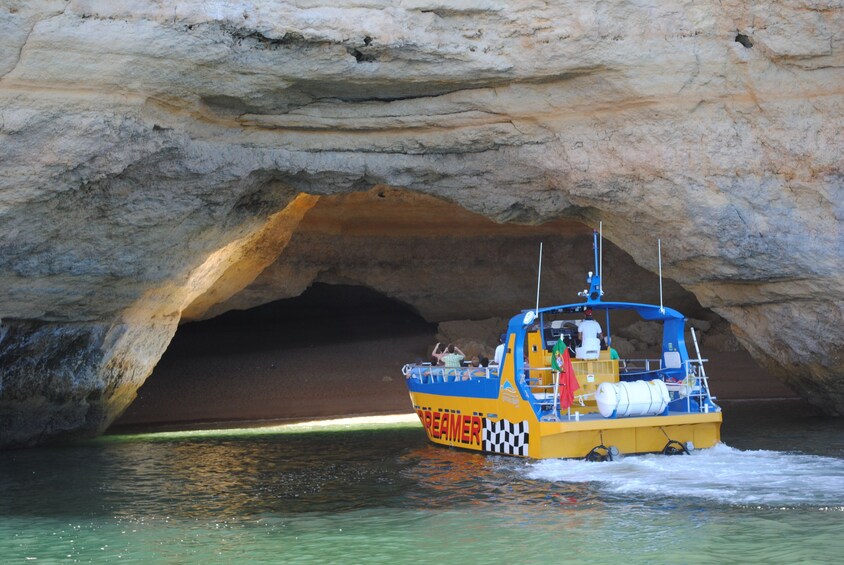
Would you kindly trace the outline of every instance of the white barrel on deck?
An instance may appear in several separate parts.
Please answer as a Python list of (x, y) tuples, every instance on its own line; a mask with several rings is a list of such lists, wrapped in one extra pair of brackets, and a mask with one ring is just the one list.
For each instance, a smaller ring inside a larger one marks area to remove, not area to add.
[(606, 382), (600, 384), (595, 396), (598, 408), (604, 418), (617, 417), (655, 415), (660, 414), (665, 411), (669, 401), (669, 394), (665, 383), (660, 380), (612, 383)]

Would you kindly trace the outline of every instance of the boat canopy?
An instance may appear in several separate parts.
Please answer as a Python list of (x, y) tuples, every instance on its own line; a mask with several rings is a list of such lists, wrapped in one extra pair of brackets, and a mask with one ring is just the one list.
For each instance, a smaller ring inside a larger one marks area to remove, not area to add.
[[(544, 325), (543, 320), (549, 315), (583, 315), (588, 308), (594, 311), (634, 311), (644, 320), (662, 323), (662, 360), (665, 366), (663, 373), (679, 374), (683, 369), (683, 365), (690, 359), (684, 337), (685, 316), (674, 309), (657, 305), (626, 302), (604, 302), (598, 296), (582, 302), (541, 308), (524, 310), (512, 318), (508, 326), (508, 333), (516, 335), (515, 353), (517, 366), (523, 354), (523, 339), (529, 327), (538, 322)], [(609, 327), (607, 326), (605, 335), (610, 336)]]
[(670, 320), (685, 320), (683, 314), (671, 308), (665, 307), (661, 308), (657, 305), (625, 302), (607, 302), (599, 300), (590, 301), (533, 309), (522, 310), (523, 315), (529, 312), (533, 312), (537, 315), (546, 314), (571, 314), (582, 313), (588, 308), (595, 310), (630, 310), (635, 311), (645, 320), (663, 321)]

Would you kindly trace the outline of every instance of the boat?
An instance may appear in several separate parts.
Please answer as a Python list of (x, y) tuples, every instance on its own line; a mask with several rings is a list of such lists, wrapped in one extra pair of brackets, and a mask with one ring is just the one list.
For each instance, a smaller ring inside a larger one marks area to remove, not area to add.
[[(583, 298), (580, 302), (539, 308), (524, 310), (512, 317), (502, 338), (505, 349), (499, 366), (451, 368), (427, 363), (407, 364), (403, 368), (412, 404), (431, 443), (482, 452), (532, 458), (582, 458), (594, 461), (611, 460), (620, 456), (645, 453), (684, 454), (696, 448), (710, 448), (720, 441), (721, 411), (712, 396), (694, 328), (689, 328), (696, 355), (690, 356), (686, 343), (685, 318), (679, 311), (661, 305), (605, 301), (600, 274), (598, 232), (592, 232), (596, 271), (587, 273), (588, 288), (578, 294)], [(611, 319), (623, 315), (662, 325), (662, 345), (660, 359), (619, 359), (612, 348), (594, 337), (583, 335), (583, 343), (578, 343), (578, 327), (590, 314), (605, 320), (608, 338)]]

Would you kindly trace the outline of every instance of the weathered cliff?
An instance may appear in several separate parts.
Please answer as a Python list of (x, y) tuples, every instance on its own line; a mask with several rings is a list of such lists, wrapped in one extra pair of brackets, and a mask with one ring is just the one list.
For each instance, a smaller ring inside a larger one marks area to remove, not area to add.
[[(833, 414), (844, 414), (844, 285), (841, 224), (844, 207), (844, 4), (840, 1), (755, 1), (457, 2), (360, 0), (271, 2), (43, 0), (0, 4), (0, 319), (0, 445), (15, 445), (101, 430), (124, 409), (165, 348), (184, 312), (199, 318), (236, 295), (278, 257), (318, 197), (360, 192), (382, 185), (425, 194), (500, 222), (537, 224), (562, 218), (604, 224), (604, 235), (646, 269), (655, 270), (654, 239), (670, 240), (664, 251), (664, 272), (729, 322), (749, 351), (812, 402)], [(371, 227), (375, 237), (389, 237), (395, 225), (385, 221)], [(450, 290), (434, 285), (429, 295)]]

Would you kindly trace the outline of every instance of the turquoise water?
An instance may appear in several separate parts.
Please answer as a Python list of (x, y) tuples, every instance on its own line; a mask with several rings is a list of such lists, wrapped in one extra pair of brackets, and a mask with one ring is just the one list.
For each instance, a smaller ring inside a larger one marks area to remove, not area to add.
[(681, 457), (643, 456), (603, 464), (578, 461), (528, 461), (496, 456), (485, 456), (428, 445), (418, 425), (302, 432), (254, 430), (107, 437), (84, 444), (0, 453), (0, 562), (5, 563), (99, 562), (160, 563), (405, 563), (431, 561), (474, 563), (557, 563), (567, 561), (607, 563), (841, 562), (844, 540), (844, 423), (813, 418), (769, 421), (737, 415), (724, 430), (725, 445)]

